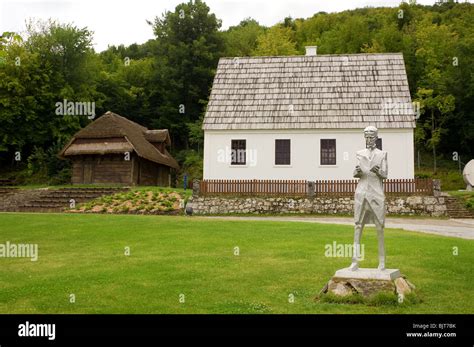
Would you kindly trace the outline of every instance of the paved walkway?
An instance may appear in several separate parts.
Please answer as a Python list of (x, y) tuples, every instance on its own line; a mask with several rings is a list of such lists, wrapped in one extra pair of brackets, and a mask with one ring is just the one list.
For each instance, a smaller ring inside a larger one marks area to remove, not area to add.
[[(439, 219), (426, 219), (404, 218), (387, 218), (385, 224), (386, 228), (397, 228), (405, 230), (445, 236), (455, 237), (474, 240), (474, 219), (451, 219), (447, 220)], [(236, 216), (216, 216), (212, 217), (200, 217), (203, 218), (215, 219), (238, 220), (275, 221), (303, 222), (314, 223), (353, 225), (353, 218), (349, 217), (307, 217), (303, 216), (287, 217), (280, 217), (244, 216), (240, 217)]]

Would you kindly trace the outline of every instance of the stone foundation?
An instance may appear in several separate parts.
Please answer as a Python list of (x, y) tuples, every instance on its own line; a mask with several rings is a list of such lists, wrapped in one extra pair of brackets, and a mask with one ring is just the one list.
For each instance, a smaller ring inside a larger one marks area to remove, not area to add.
[(330, 293), (336, 296), (343, 297), (347, 297), (353, 295), (359, 295), (366, 298), (369, 298), (379, 293), (395, 294), (398, 298), (398, 302), (402, 303), (406, 295), (414, 292), (415, 286), (404, 277), (399, 275), (397, 278), (385, 280), (377, 279), (349, 278), (341, 278), (334, 276), (323, 288), (315, 299), (317, 300), (323, 295)]
[[(353, 215), (354, 201), (353, 197), (302, 197), (298, 198), (284, 197), (232, 197), (210, 196), (193, 196), (189, 201), (187, 207), (192, 207), (193, 214), (203, 215), (214, 214), (328, 214), (340, 214)], [(447, 215), (446, 203), (444, 197), (424, 196), (411, 196), (407, 197), (387, 197), (386, 202), (387, 215), (402, 215), (433, 216), (438, 217)]]

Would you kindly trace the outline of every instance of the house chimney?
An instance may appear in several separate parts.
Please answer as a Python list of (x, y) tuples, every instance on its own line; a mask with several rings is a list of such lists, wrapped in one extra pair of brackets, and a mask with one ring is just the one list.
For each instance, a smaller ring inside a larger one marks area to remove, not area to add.
[(317, 54), (317, 46), (305, 46), (306, 52), (306, 56), (316, 56)]

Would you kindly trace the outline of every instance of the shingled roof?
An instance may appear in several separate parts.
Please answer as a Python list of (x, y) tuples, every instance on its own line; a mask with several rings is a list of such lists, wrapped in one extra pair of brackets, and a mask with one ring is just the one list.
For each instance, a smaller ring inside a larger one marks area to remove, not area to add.
[(369, 124), (381, 128), (415, 128), (415, 122), (403, 57), (402, 53), (390, 53), (386, 54), (366, 54), (266, 57), (220, 58), (203, 124), (203, 130), (272, 129), (362, 128)]
[[(102, 116), (82, 129), (74, 135), (70, 142), (63, 148), (59, 154), (62, 158), (73, 155), (88, 154), (122, 153), (123, 151), (133, 150), (141, 157), (153, 162), (169, 166), (178, 169), (179, 165), (165, 148), (162, 154), (151, 142), (163, 142), (168, 145), (170, 142), (168, 130), (164, 129), (160, 130), (150, 130), (126, 118), (109, 111)], [(113, 142), (113, 139), (124, 138), (126, 142), (122, 143)], [(91, 142), (83, 143), (82, 139), (95, 140)]]

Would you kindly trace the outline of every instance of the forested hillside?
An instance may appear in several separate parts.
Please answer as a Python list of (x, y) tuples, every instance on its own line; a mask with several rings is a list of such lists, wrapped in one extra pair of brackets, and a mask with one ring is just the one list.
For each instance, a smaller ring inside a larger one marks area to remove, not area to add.
[(92, 45), (93, 33), (87, 28), (80, 28), (68, 23), (31, 21), (25, 34), (3, 33), (0, 41), (0, 176), (14, 177), (21, 182), (67, 182), (70, 170), (68, 163), (57, 158), (56, 154), (77, 130), (89, 123), (94, 116), (58, 111), (58, 104), (67, 101), (93, 103), (96, 117), (110, 110), (151, 128), (169, 128), (172, 138), (172, 153), (182, 166), (177, 179), (187, 172), (191, 178), (201, 176), (203, 139), (201, 124), (217, 63), (221, 56), (282, 55), (303, 55), (305, 45), (318, 45), (318, 54), (335, 54), (373, 52), (403, 52), (413, 100), (422, 105), (415, 136), (417, 150), (423, 157), (422, 165), (436, 169), (433, 164), (458, 166), (451, 161), (452, 152), (458, 152), (465, 163), (474, 153), (474, 4), (449, 2), (431, 6), (402, 3), (398, 8), (366, 8), (336, 13), (316, 13), (312, 17), (299, 19), (285, 18), (270, 28), (262, 26), (249, 16), (237, 26), (222, 31), (220, 21), (204, 2), (196, 0), (178, 5), (174, 11), (158, 16), (149, 24), (155, 38), (143, 44), (112, 47), (103, 52), (95, 52)]

